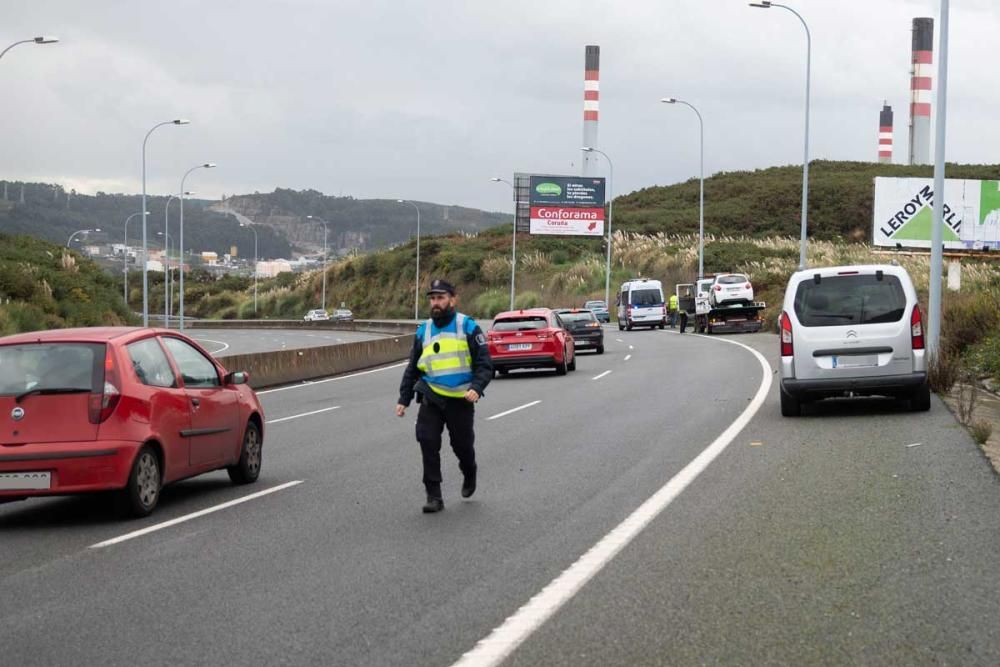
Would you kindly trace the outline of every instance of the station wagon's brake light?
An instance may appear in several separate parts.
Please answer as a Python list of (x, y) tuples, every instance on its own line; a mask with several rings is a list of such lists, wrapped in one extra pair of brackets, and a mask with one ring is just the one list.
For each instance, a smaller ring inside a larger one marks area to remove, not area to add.
[(94, 393), (90, 394), (89, 415), (89, 422), (97, 424), (102, 423), (108, 419), (120, 401), (121, 393), (119, 387), (120, 382), (111, 347), (109, 344), (106, 348), (103, 387), (101, 393)]
[(841, 271), (836, 274), (838, 275), (858, 275), (860, 271)]
[(919, 305), (915, 303), (911, 316), (911, 331), (912, 349), (917, 350), (923, 350), (925, 346), (922, 323), (922, 315)]
[(793, 356), (792, 322), (787, 312), (783, 312), (780, 319), (781, 339), (781, 356), (786, 357)]
[(752, 287), (751, 283), (747, 282), (745, 286), (745, 289), (752, 289)]

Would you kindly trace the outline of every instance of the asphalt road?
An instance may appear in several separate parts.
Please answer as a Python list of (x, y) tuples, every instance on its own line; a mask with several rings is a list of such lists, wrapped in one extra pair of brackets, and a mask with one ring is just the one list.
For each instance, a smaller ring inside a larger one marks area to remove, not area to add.
[(241, 354), (277, 351), (284, 349), (298, 349), (370, 340), (381, 337), (383, 334), (364, 332), (326, 330), (305, 331), (297, 329), (207, 329), (195, 328), (185, 332), (205, 347), (207, 351), (219, 358)]
[[(461, 501), (455, 457), (444, 452), (446, 511), (423, 516), (418, 448), (413, 439), (413, 410), (403, 420), (392, 416), (400, 367), (262, 393), (268, 420), (264, 475), (253, 487), (232, 487), (222, 472), (168, 488), (154, 517), (121, 523), (104, 497), (55, 499), (0, 506), (0, 642), (8, 664), (451, 665), (563, 573), (575, 572), (580, 558), (689, 465), (745, 411), (763, 382), (760, 362), (748, 350), (716, 339), (654, 331), (619, 332), (609, 329), (605, 355), (581, 354), (575, 374), (519, 373), (493, 382), (477, 409), (480, 489), (471, 501)], [(936, 398), (930, 413), (914, 415), (891, 402), (874, 400), (827, 405), (798, 420), (780, 419), (775, 382), (756, 416), (673, 500), (571, 595), (557, 586), (541, 596), (551, 617), (527, 618), (505, 664), (531, 665), (740, 664), (1000, 664), (1000, 483), (975, 446)], [(268, 489), (275, 492), (99, 549), (91, 545)], [(777, 344), (773, 334), (728, 337), (761, 350), (774, 367)]]

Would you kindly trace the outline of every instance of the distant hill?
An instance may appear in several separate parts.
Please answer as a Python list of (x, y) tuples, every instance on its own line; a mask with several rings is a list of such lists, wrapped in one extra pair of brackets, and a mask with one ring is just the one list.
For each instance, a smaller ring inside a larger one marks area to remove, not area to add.
[[(323, 225), (305, 218), (310, 214), (328, 221), (328, 243), (332, 254), (343, 254), (357, 249), (362, 251), (399, 245), (416, 234), (416, 212), (411, 205), (388, 199), (362, 199), (328, 196), (314, 190), (294, 190), (280, 188), (271, 193), (233, 196), (212, 207), (218, 211), (229, 209), (280, 232), (294, 245), (301, 249), (320, 250), (323, 244)], [(421, 235), (437, 235), (458, 232), (474, 233), (501, 224), (513, 222), (511, 215), (457, 206), (448, 206), (424, 202), (415, 202), (421, 212)]]
[[(802, 166), (793, 165), (751, 171), (721, 172), (705, 179), (705, 226), (707, 232), (715, 235), (761, 237), (771, 235), (798, 236), (800, 228)], [(872, 229), (873, 179), (877, 176), (895, 176), (933, 177), (933, 167), (926, 166), (885, 165), (867, 162), (819, 161), (810, 162), (809, 215), (809, 235), (814, 238), (830, 240), (838, 238), (869, 243)], [(699, 182), (696, 178), (675, 185), (645, 188), (615, 199), (614, 224), (619, 229), (643, 233), (697, 233), (699, 208)], [(1000, 165), (965, 165), (949, 164), (946, 168), (946, 178), (1000, 179)]]

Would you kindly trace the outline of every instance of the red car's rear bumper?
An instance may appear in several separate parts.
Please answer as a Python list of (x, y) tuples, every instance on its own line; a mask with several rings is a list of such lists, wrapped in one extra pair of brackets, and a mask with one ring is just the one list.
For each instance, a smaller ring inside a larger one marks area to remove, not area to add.
[(123, 488), (127, 483), (134, 457), (142, 443), (126, 441), (97, 440), (90, 442), (78, 442), (30, 444), (16, 446), (0, 445), (0, 473), (21, 472), (50, 472), (50, 486), (46, 489), (3, 489), (4, 482), (0, 478), (0, 499), (52, 495), (63, 495)]

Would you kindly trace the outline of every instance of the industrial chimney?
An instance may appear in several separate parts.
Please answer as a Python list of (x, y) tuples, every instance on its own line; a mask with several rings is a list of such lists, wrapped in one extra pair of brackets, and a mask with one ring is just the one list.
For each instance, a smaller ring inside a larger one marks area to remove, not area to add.
[(893, 112), (891, 107), (885, 102), (879, 116), (878, 147), (878, 163), (891, 163), (893, 155)]
[[(585, 64), (583, 128), (583, 146), (598, 148), (599, 90), (599, 73), (600, 47), (596, 45), (586, 45), (585, 50)], [(592, 176), (598, 173), (598, 154), (591, 152), (583, 152), (581, 176)]]
[(933, 49), (933, 18), (914, 18), (912, 26), (912, 52), (909, 154), (909, 163), (917, 165), (930, 164), (931, 133), (930, 129)]

